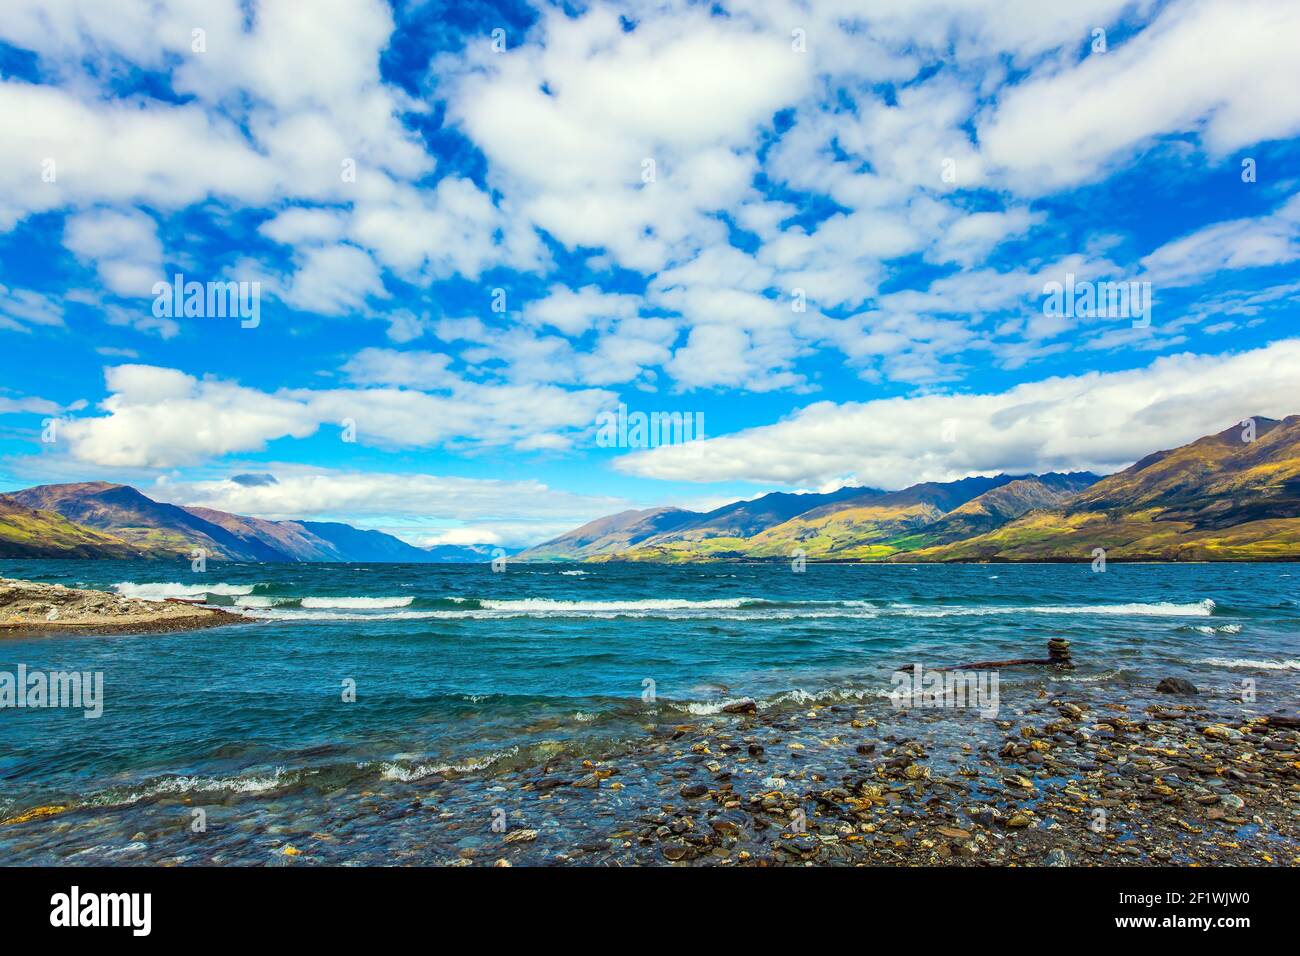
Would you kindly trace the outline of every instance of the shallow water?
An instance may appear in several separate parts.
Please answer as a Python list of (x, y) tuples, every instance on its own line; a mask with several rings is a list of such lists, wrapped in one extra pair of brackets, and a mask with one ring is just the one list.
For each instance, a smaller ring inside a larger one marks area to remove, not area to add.
[[(800, 575), (783, 565), (628, 566), (511, 565), (501, 574), (484, 565), (210, 565), (205, 575), (192, 574), (187, 563), (5, 561), (0, 573), (145, 597), (183, 596), (238, 610), (248, 623), (183, 634), (9, 640), (0, 645), (0, 671), (90, 671), (104, 674), (104, 716), (92, 720), (73, 709), (0, 709), (0, 820), (48, 804), (73, 808), (47, 821), (0, 829), (0, 850), (21, 861), (132, 862), (178, 856), (157, 828), (183, 830), (185, 808), (208, 807), (225, 824), (204, 834), (204, 860), (264, 860), (258, 840), (327, 826), (328, 813), (347, 817), (348, 845), (337, 858), (383, 862), (403, 801), (422, 800), (421, 780), (454, 778), (459, 799), (489, 801), (494, 777), (566, 755), (606, 753), (645, 735), (647, 727), (714, 715), (728, 702), (752, 697), (764, 711), (822, 701), (863, 701), (887, 707), (891, 672), (916, 660), (933, 665), (1042, 655), (1051, 636), (1069, 639), (1079, 668), (1059, 679), (1086, 684), (1092, 693), (1147, 688), (1168, 674), (1188, 677), (1214, 697), (1240, 697), (1243, 680), (1253, 681), (1261, 711), (1296, 706), (1300, 677), (1300, 565), (1112, 565), (1098, 575), (1088, 565), (958, 566), (811, 565)], [(1042, 678), (1009, 671), (1001, 675), (1006, 692)], [(342, 699), (353, 680), (357, 699)]]

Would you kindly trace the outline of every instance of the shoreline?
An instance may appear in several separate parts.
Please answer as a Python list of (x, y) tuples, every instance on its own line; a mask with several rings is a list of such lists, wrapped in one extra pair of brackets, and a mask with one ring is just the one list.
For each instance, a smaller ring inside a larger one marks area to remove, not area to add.
[[(531, 866), (577, 865), (724, 866), (1300, 866), (1300, 724), (1287, 693), (1253, 706), (1211, 691), (1187, 696), (1156, 692), (1148, 683), (1106, 686), (1045, 673), (1004, 693), (1001, 714), (983, 719), (970, 709), (897, 707), (879, 698), (758, 707), (739, 698), (704, 715), (649, 707), (639, 733), (594, 749), (537, 751), (430, 766), (406, 776), (378, 772), (331, 782), (304, 768), (290, 769), (280, 784), (257, 788), (162, 787), (127, 804), (29, 807), (0, 822), (0, 838), (14, 863), (58, 864), (69, 859), (111, 865), (346, 865)], [(205, 807), (219, 825), (198, 839), (187, 828), (195, 807)], [(107, 853), (101, 860), (84, 858), (86, 840)]]
[(221, 610), (173, 600), (155, 601), (124, 597), (105, 591), (75, 588), (22, 579), (0, 578), (0, 639), (52, 636), (170, 633), (248, 622), (247, 618)]

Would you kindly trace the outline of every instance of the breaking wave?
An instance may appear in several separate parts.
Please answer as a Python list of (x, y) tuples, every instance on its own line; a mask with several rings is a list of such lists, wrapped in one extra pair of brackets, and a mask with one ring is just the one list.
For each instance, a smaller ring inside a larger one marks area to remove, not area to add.
[(1196, 660), (1192, 662), (1214, 666), (1232, 668), (1272, 670), (1300, 670), (1300, 659), (1271, 660), (1236, 658), (1210, 657)]
[(314, 609), (389, 609), (409, 606), (413, 602), (413, 597), (304, 597), (299, 601), (301, 608)]
[[(936, 618), (969, 616), (1060, 615), (1098, 615), (1141, 617), (1208, 617), (1215, 613), (1215, 602), (1210, 599), (1188, 604), (1166, 602), (1105, 605), (1026, 605), (972, 606), (954, 605), (924, 606), (901, 604), (880, 607), (866, 600), (828, 601), (775, 601), (741, 597), (705, 600), (659, 599), (587, 601), (529, 598), (509, 600), (460, 598), (416, 599), (409, 597), (306, 597), (298, 599), (239, 600), (232, 603), (253, 615), (282, 620), (333, 620), (344, 621), (470, 619), (525, 617), (615, 617), (706, 618), (724, 620), (784, 620), (802, 618), (854, 618), (897, 617)], [(1230, 625), (1225, 625), (1223, 633), (1235, 633)]]
[(256, 589), (257, 585), (236, 585), (223, 583), (195, 585), (177, 582), (149, 583), (120, 582), (113, 585), (114, 590), (123, 597), (162, 601), (171, 598), (202, 599), (210, 595), (232, 596), (249, 595)]

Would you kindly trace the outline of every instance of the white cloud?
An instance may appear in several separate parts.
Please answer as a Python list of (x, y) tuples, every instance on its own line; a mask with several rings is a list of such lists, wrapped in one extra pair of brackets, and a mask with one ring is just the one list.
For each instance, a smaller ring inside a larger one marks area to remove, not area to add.
[(259, 230), (274, 241), (288, 245), (312, 242), (324, 243), (337, 241), (344, 236), (346, 229), (346, 217), (343, 211), (335, 209), (293, 207), (285, 210), (263, 224)]
[(0, 283), (0, 328), (12, 331), (29, 331), (31, 326), (60, 326), (64, 325), (62, 305), (49, 296), (30, 290), (12, 289)]
[(1152, 282), (1164, 286), (1191, 284), (1209, 277), (1220, 271), (1272, 266), (1300, 260), (1300, 194), (1296, 194), (1271, 215), (1216, 223), (1165, 244), (1142, 259), (1141, 264)]
[(633, 32), (624, 31), (614, 10), (597, 6), (576, 19), (548, 10), (529, 41), (503, 54), (489, 53), (486, 43), (471, 46), (464, 62), (444, 61), (443, 70), (460, 73), (451, 102), (452, 113), (491, 160), (490, 177), (513, 199), (519, 212), (569, 246), (603, 247), (622, 265), (649, 272), (688, 258), (704, 244), (726, 237), (710, 213), (731, 206), (750, 192), (757, 133), (779, 107), (796, 101), (810, 86), (809, 60), (791, 51), (785, 37), (693, 10), (679, 10), (670, 18), (645, 17)]
[(1230, 4), (1207, 0), (1168, 4), (1153, 23), (1132, 38), (1053, 73), (1036, 75), (1008, 91), (978, 125), (983, 158), (1003, 169), (1008, 187), (1031, 195), (1092, 178), (1111, 165), (1131, 159), (1142, 146), (1161, 134), (1195, 131), (1211, 154), (1219, 156), (1253, 143), (1300, 133), (1300, 104), (1295, 97), (1263, 93), (1300, 88), (1300, 58), (1296, 58), (1294, 37), (1300, 33), (1300, 6), (1276, 0), (1239, 0)]
[(430, 547), (442, 545), (502, 544), (500, 532), (486, 526), (476, 525), (459, 527), (437, 532), (420, 535), (418, 541), (412, 542), (422, 547)]
[[(471, 275), (503, 259), (532, 267), (545, 261), (540, 241), (467, 180), (447, 176), (431, 191), (410, 186), (436, 168), (417, 134), (403, 126), (398, 114), (427, 112), (428, 106), (381, 80), (378, 61), (394, 29), (390, 6), (380, 0), (325, 0), (306, 6), (293, 0), (263, 0), (253, 8), (236, 0), (122, 0), (109, 18), (96, 0), (71, 0), (57, 5), (17, 0), (0, 23), (0, 38), (42, 54), (42, 70), (59, 73), (62, 85), (0, 82), (0, 112), (12, 125), (0, 150), (0, 230), (7, 230), (31, 212), (96, 205), (143, 205), (164, 213), (211, 199), (258, 208), (284, 201), (331, 204), (334, 210), (290, 208), (263, 227), (268, 237), (293, 246), (350, 240), (380, 263), (413, 279), (422, 270), (430, 276)], [(307, 275), (282, 281), (293, 305), (338, 314), (356, 311), (359, 298), (374, 292), (379, 267), (352, 260), (363, 270), (353, 283), (342, 275), (316, 293), (303, 287), (321, 284), (324, 257), (341, 266), (343, 253), (306, 249), (296, 258)], [(145, 98), (115, 99), (103, 85), (123, 68), (117, 57), (169, 75), (174, 91), (194, 98), (180, 106)], [(120, 256), (99, 267), (106, 286), (117, 293), (140, 278)], [(203, 29), (205, 49), (193, 50), (194, 29)]]
[(379, 267), (367, 251), (347, 244), (307, 247), (298, 257), (298, 267), (281, 296), (287, 304), (299, 310), (330, 315), (341, 315), (368, 312), (370, 297), (383, 298), (387, 296)]
[(10, 398), (6, 396), (0, 395), (0, 414), (33, 414), (56, 415), (63, 410), (61, 406), (54, 402), (36, 397)]
[[(0, 115), (6, 116), (6, 134), (0, 152), (0, 230), (7, 230), (29, 213), (98, 203), (145, 204), (177, 208), (213, 195), (237, 195), (249, 202), (265, 201), (276, 178), (276, 166), (249, 146), (229, 122), (194, 105), (174, 106), (107, 101), (83, 102), (66, 89), (3, 80), (0, 84)], [(53, 181), (43, 176), (49, 160)]]
[[(213, 378), (199, 379), (178, 370), (142, 365), (122, 365), (105, 370), (109, 396), (100, 404), (106, 415), (78, 418), (67, 423), (63, 433), (73, 458), (92, 464), (120, 468), (162, 468), (192, 464), (225, 454), (261, 450), (268, 442), (284, 437), (305, 438), (324, 426), (340, 427), (346, 419), (355, 423), (358, 443), (394, 447), (514, 445), (522, 449), (551, 447), (567, 433), (591, 431), (597, 412), (612, 405), (612, 394), (594, 389), (571, 391), (541, 384), (495, 385), (455, 382), (447, 395), (396, 387), (319, 390), (287, 389), (269, 392)], [(371, 356), (348, 371), (370, 379), (383, 378), (379, 356)], [(391, 370), (385, 373), (390, 381), (399, 373)]]
[(626, 455), (615, 462), (617, 468), (632, 475), (678, 481), (750, 481), (789, 486), (819, 486), (836, 481), (897, 488), (923, 480), (950, 480), (972, 474), (1087, 469), (1111, 472), (1157, 449), (1175, 447), (1254, 415), (1279, 418), (1300, 412), (1300, 339), (1290, 339), (1240, 354), (1219, 356), (1176, 355), (1159, 359), (1147, 368), (1054, 378), (1021, 384), (997, 394), (944, 393), (852, 403), (821, 402), (805, 407), (783, 421), (716, 438)]
[[(261, 235), (283, 246), (289, 269), (244, 259), (234, 269), (292, 307), (325, 315), (387, 319), (389, 340), (409, 343), (446, 324), (435, 307), (401, 301), (399, 291), (458, 276), (485, 287), (501, 266), (530, 273), (520, 287), (549, 291), (504, 315), (455, 340), (464, 375), (526, 389), (567, 385), (808, 391), (819, 384), (806, 359), (834, 348), (863, 379), (936, 384), (988, 359), (1007, 370), (1059, 353), (1076, 324), (1033, 314), (1046, 274), (1067, 265), (1081, 277), (1128, 278), (1143, 268), (1166, 285), (1195, 282), (1217, 271), (1296, 260), (1295, 211), (1210, 226), (1132, 263), (1111, 263), (1127, 236), (1045, 264), (1036, 258), (1000, 272), (984, 265), (1001, 242), (1042, 236), (1046, 215), (1017, 200), (1092, 179), (1169, 134), (1196, 137), (1213, 156), (1300, 129), (1295, 97), (1258, 95), (1258, 90), (1296, 87), (1295, 5), (1246, 0), (1230, 7), (1201, 0), (1080, 0), (1064, 5), (1031, 0), (733, 0), (723, 12), (680, 1), (547, 11), (501, 55), (482, 36), (432, 62), (425, 87), (447, 102), (446, 120), (483, 151), (487, 188), (440, 164), (405, 114), (429, 114), (434, 105), (383, 79), (379, 61), (394, 38), (394, 11), (384, 0), (261, 0), (120, 0), (110, 15), (97, 0), (11, 0), (0, 37), (39, 54), (43, 83), (0, 81), (0, 114), (15, 118), (0, 148), (0, 231), (36, 211), (67, 209), (66, 242), (111, 294), (136, 295), (147, 272), (198, 257), (170, 214), (198, 211), (214, 220), (255, 207), (264, 213)], [(644, 296), (563, 284), (538, 228), (604, 276), (623, 266), (642, 274)], [(1184, 333), (1162, 323), (1160, 335), (1085, 328), (1084, 348), (1170, 348)], [(159, 72), (186, 103), (116, 94), (114, 81), (135, 67)], [(107, 322), (171, 337), (181, 326), (106, 300), (96, 304)], [(378, 350), (351, 369), (398, 393), (439, 369), (380, 369)], [(568, 425), (510, 437), (523, 447), (564, 448)], [(911, 261), (960, 270), (921, 288), (905, 278)], [(1112, 31), (1106, 54), (1084, 54), (1094, 27)], [(29, 329), (33, 322), (0, 310), (0, 328)], [(376, 403), (405, 409), (425, 400), (393, 394)], [(163, 250), (152, 217), (158, 219), (181, 248)], [(808, 296), (807, 314), (787, 308), (795, 288)], [(732, 247), (732, 224), (758, 241)], [(53, 158), (58, 176), (42, 181), (44, 160)], [(192, 49), (194, 27), (205, 30), (203, 52)]]
[(637, 296), (605, 293), (592, 285), (576, 290), (557, 285), (550, 288), (547, 297), (527, 303), (524, 312), (525, 321), (535, 325), (548, 325), (569, 336), (578, 336), (594, 327), (607, 327), (612, 320), (630, 318), (638, 313), (639, 300)]
[(67, 248), (81, 259), (94, 265), (104, 285), (119, 296), (143, 299), (151, 304), (153, 285), (164, 278), (162, 246), (157, 235), (157, 224), (150, 216), (137, 210), (120, 211), (100, 209), (72, 216), (66, 221), (64, 241)]

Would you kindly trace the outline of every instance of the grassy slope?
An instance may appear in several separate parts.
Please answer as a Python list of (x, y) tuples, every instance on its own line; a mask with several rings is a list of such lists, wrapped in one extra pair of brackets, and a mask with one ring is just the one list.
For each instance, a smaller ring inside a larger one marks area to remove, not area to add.
[(594, 520), (559, 537), (525, 550), (515, 557), (518, 561), (576, 561), (605, 559), (612, 555), (624, 552), (655, 536), (674, 529), (689, 521), (703, 517), (698, 513), (676, 508), (658, 508), (643, 510), (631, 510)]
[(1259, 560), (1300, 559), (1300, 415), (1278, 422), (1259, 419), (1256, 441), (1244, 443), (1238, 426), (1170, 451), (1157, 453), (1100, 482), (1069, 501), (1068, 508), (1034, 511), (987, 534), (941, 546), (921, 549), (898, 559), (925, 561), (998, 560), (1002, 561), (1091, 560), (1093, 548), (1105, 548), (1108, 558), (1131, 560)]
[(885, 540), (930, 523), (943, 513), (929, 504), (911, 504), (898, 507), (867, 505), (852, 507), (810, 518), (799, 516), (749, 538), (716, 537), (699, 540), (682, 540), (642, 546), (603, 556), (605, 560), (660, 561), (676, 562), (741, 558), (764, 559), (784, 559), (801, 550), (808, 559), (842, 558), (847, 559), (874, 559), (890, 554), (897, 549), (883, 544)]
[(897, 555), (896, 561), (1091, 561), (1094, 548), (1104, 548), (1110, 560), (1280, 560), (1300, 558), (1300, 518), (1272, 519), (1248, 522), (1225, 529), (1197, 529), (1191, 522), (1164, 520), (1156, 509), (1132, 515), (1111, 517), (1105, 514), (1078, 512), (1071, 514), (1048, 511), (1035, 512), (990, 533), (959, 542)]
[[(773, 560), (787, 559), (799, 553), (812, 560), (879, 560), (905, 548), (934, 543), (934, 537), (916, 537), (918, 533), (943, 518), (948, 511), (1017, 484), (1008, 475), (994, 478), (973, 478), (951, 483), (923, 483), (898, 492), (875, 492), (868, 489), (862, 494), (820, 505), (749, 537), (722, 536), (693, 540), (652, 540), (609, 557), (618, 560), (688, 561), (743, 558)], [(1015, 491), (1002, 495), (1005, 502), (1014, 498)]]
[(0, 558), (21, 558), (73, 557), (82, 558), (126, 558), (140, 556), (136, 548), (121, 538), (76, 525), (55, 512), (32, 509), (0, 498)]

